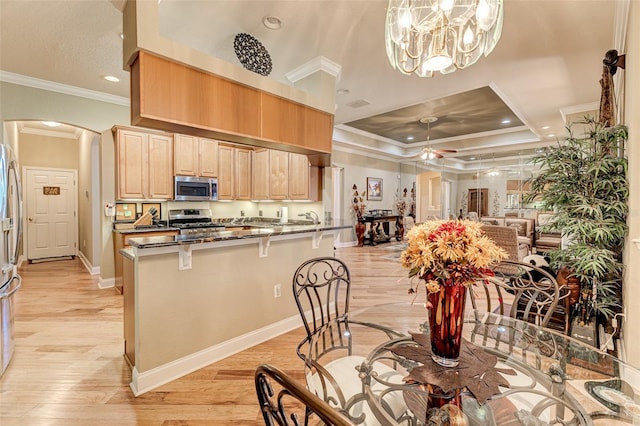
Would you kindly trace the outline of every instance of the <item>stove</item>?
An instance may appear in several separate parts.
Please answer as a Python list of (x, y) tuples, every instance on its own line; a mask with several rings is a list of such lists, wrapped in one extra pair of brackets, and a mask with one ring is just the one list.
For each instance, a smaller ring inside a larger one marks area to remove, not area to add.
[(170, 210), (168, 226), (171, 227), (178, 228), (181, 235), (195, 234), (223, 229), (224, 229), (224, 224), (212, 222), (212, 214), (210, 209), (178, 209), (176, 210)]

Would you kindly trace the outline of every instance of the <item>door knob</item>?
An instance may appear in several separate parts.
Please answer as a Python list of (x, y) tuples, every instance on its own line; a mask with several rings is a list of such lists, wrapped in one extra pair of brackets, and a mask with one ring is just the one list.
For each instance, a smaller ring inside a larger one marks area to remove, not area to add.
[(28, 220), (29, 222), (33, 222), (35, 220), (33, 218), (29, 217)]

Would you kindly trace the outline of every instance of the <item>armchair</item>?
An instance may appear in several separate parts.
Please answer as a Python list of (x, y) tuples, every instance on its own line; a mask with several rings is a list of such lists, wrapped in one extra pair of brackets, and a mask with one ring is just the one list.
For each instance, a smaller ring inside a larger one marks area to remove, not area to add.
[(529, 249), (528, 245), (519, 242), (516, 228), (509, 226), (503, 226), (482, 224), (482, 228), (486, 235), (507, 252), (509, 256), (508, 259), (514, 261), (522, 261), (524, 257), (529, 254)]

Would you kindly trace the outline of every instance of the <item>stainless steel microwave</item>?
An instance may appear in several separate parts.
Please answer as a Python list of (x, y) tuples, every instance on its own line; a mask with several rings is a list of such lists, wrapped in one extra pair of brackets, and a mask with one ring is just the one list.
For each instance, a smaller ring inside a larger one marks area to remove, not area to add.
[(179, 201), (217, 201), (218, 197), (218, 183), (216, 178), (210, 178), (183, 176), (175, 176), (174, 200)]

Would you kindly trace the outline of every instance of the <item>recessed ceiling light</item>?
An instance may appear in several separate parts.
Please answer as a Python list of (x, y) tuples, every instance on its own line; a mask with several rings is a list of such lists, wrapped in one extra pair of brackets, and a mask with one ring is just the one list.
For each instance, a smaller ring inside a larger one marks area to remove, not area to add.
[(123, 32), (119, 34), (120, 38), (123, 39), (124, 39), (124, 33)]
[(407, 138), (405, 139), (410, 140), (414, 140), (414, 137), (412, 136), (407, 136)]
[(340, 88), (342, 89), (338, 89), (337, 92), (338, 95), (345, 95), (350, 93), (350, 90), (345, 88)]
[(500, 122), (503, 124), (507, 124), (511, 123), (511, 120), (509, 119), (505, 119)]
[(42, 121), (42, 125), (43, 124), (50, 127), (57, 127), (61, 125), (62, 124), (54, 121)]
[(471, 156), (470, 158), (469, 156), (469, 160), (476, 160), (476, 157), (475, 156)]
[(264, 26), (270, 29), (275, 30), (279, 29), (282, 27), (282, 23), (281, 19), (275, 16), (271, 15), (266, 15), (268, 16), (263, 17), (262, 21)]
[(551, 127), (549, 126), (543, 126), (542, 128), (543, 130), (547, 130)]
[(120, 79), (114, 76), (110, 75), (107, 75), (103, 77), (106, 80), (112, 82), (119, 82), (120, 80)]
[(546, 136), (550, 138), (555, 137), (555, 134), (549, 134)]

